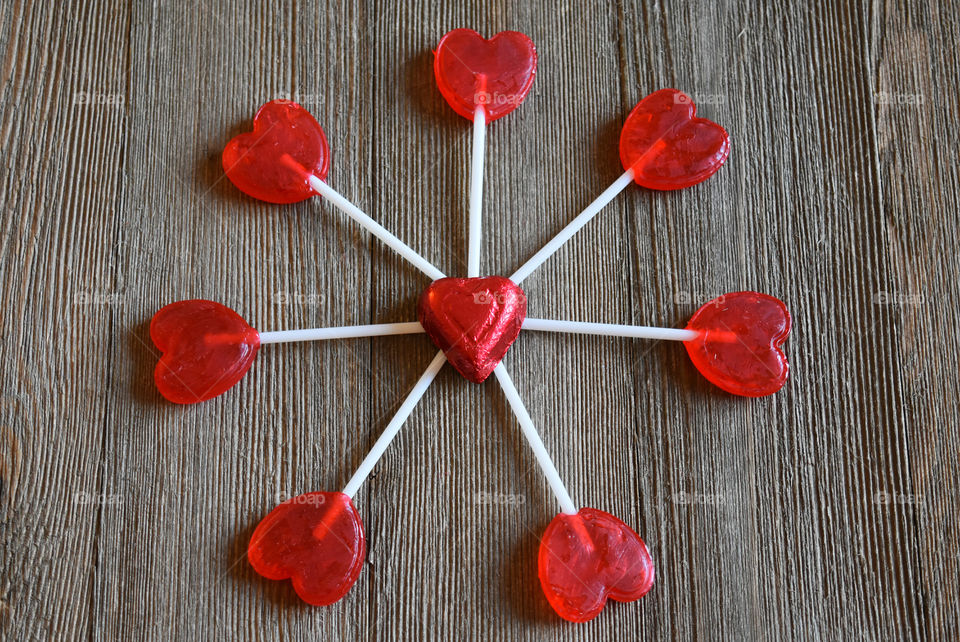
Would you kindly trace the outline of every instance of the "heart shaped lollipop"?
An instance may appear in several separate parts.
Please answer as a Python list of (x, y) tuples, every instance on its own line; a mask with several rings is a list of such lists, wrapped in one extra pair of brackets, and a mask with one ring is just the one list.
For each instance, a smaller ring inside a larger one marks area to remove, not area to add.
[(486, 379), (501, 360), (520, 332), (526, 313), (527, 302), (525, 293), (511, 281), (502, 276), (467, 278), (445, 278), (433, 282), (422, 294), (418, 306), (419, 320), (429, 337), (446, 355), (451, 364), (468, 380), (479, 383)]
[(290, 579), (297, 594), (306, 602), (320, 606), (332, 604), (342, 598), (354, 584), (361, 570), (365, 554), (365, 542), (362, 522), (349, 497), (340, 492), (311, 492), (288, 500), (275, 507), (256, 527), (248, 547), (248, 559), (258, 574), (273, 580)]
[(786, 356), (780, 349), (791, 329), (791, 317), (785, 304), (777, 298), (764, 294), (749, 291), (725, 294), (703, 305), (690, 320), (686, 329), (699, 332), (696, 339), (683, 342), (696, 368), (709, 380), (722, 389), (741, 396), (758, 397), (773, 394), (782, 388), (788, 376), (788, 364)]
[(288, 163), (281, 162), (282, 156), (287, 155), (306, 171), (324, 180), (328, 172), (330, 152), (324, 132), (312, 115), (297, 103), (287, 100), (274, 100), (263, 105), (254, 117), (252, 132), (241, 134), (230, 140), (223, 151), (222, 164), (227, 176), (240, 190), (257, 199), (275, 203), (295, 203), (315, 195), (302, 171), (293, 170)]
[(635, 181), (642, 186), (659, 190), (673, 190), (688, 187), (704, 181), (718, 171), (729, 154), (730, 147), (729, 136), (723, 127), (709, 120), (695, 117), (696, 107), (687, 95), (675, 89), (662, 89), (651, 94), (640, 101), (630, 113), (621, 131), (620, 154), (624, 169), (633, 169)]
[(458, 114), (472, 120), (478, 105), (484, 108), (487, 122), (495, 120), (511, 112), (521, 104), (531, 87), (536, 73), (537, 58), (535, 46), (526, 35), (515, 31), (503, 31), (487, 40), (475, 31), (468, 29), (457, 29), (447, 33), (440, 41), (435, 54), (434, 69), (439, 89), (446, 100)]
[(157, 388), (165, 398), (176, 403), (190, 404), (208, 400), (221, 394), (238, 382), (251, 366), (260, 345), (259, 333), (234, 311), (218, 303), (205, 300), (188, 300), (167, 305), (155, 314), (150, 324), (150, 336), (155, 345), (163, 353), (155, 369), (154, 375)]
[(623, 602), (635, 601), (647, 593), (653, 584), (655, 572), (653, 562), (643, 541), (629, 526), (611, 514), (592, 508), (583, 508), (575, 515), (561, 513), (553, 519), (544, 533), (539, 550), (539, 576), (544, 593), (554, 610), (563, 618), (575, 622), (586, 622), (597, 616), (603, 608), (608, 598)]

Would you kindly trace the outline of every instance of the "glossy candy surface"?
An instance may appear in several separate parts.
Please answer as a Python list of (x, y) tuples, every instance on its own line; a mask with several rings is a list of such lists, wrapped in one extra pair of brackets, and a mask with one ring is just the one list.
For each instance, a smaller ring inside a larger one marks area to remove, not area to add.
[(155, 314), (150, 324), (150, 336), (155, 345), (163, 353), (155, 369), (154, 376), (157, 388), (165, 398), (176, 403), (190, 404), (208, 400), (221, 394), (237, 383), (251, 366), (260, 345), (259, 333), (234, 311), (218, 303), (205, 300), (189, 300), (169, 304)]
[(688, 187), (704, 181), (718, 171), (728, 157), (730, 149), (729, 136), (723, 127), (709, 120), (695, 117), (696, 108), (689, 96), (675, 89), (662, 89), (647, 96), (638, 103), (629, 115), (621, 131), (620, 154), (624, 169), (633, 168), (635, 182), (644, 187), (660, 190), (673, 190)]
[(519, 106), (531, 88), (536, 71), (537, 57), (534, 45), (526, 35), (515, 31), (503, 31), (487, 40), (475, 31), (468, 29), (456, 29), (444, 35), (435, 51), (434, 70), (439, 89), (446, 100), (457, 113), (472, 121), (478, 105), (483, 105), (488, 123), (508, 114)]
[(501, 360), (518, 335), (526, 316), (527, 302), (525, 292), (508, 279), (498, 276), (469, 278), (446, 278), (435, 281), (421, 295), (418, 307), (419, 320), (429, 337), (446, 355), (451, 364), (468, 380), (479, 383), (486, 379)]
[(328, 172), (330, 152), (324, 132), (310, 113), (297, 103), (286, 100), (275, 100), (262, 105), (254, 118), (252, 132), (241, 134), (229, 141), (223, 152), (222, 161), (227, 177), (243, 192), (255, 198), (274, 203), (292, 203), (301, 201), (315, 195), (302, 174), (280, 160), (285, 153), (301, 166), (325, 181)]
[(611, 514), (592, 508), (583, 508), (576, 515), (560, 514), (551, 521), (542, 537), (539, 552), (539, 575), (542, 587), (550, 604), (562, 618), (575, 622), (585, 622), (594, 618), (601, 612), (608, 598), (623, 602), (635, 601), (647, 593), (653, 585), (655, 574), (654, 565), (644, 542), (629, 526)]
[(248, 559), (256, 571), (266, 578), (276, 580), (291, 579), (295, 591), (304, 601), (317, 606), (332, 604), (342, 598), (354, 584), (361, 570), (365, 554), (365, 542), (362, 522), (349, 497), (340, 492), (312, 492), (292, 498), (277, 506), (259, 523), (252, 536), (248, 548)]
[(790, 332), (791, 318), (786, 304), (770, 295), (747, 291), (722, 295), (702, 306), (689, 321), (687, 328), (701, 333), (697, 339), (683, 342), (696, 368), (710, 381), (726, 391), (742, 396), (757, 397), (771, 394), (781, 389), (788, 376), (788, 361), (780, 348)]

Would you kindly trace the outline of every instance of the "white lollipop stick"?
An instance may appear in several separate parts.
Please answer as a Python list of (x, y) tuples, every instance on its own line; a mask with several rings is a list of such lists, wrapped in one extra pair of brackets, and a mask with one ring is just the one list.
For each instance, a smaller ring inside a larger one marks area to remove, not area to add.
[(444, 274), (437, 268), (358, 208), (323, 181), (318, 177), (311, 174), (308, 179), (311, 188), (374, 235), (381, 239), (384, 243), (433, 280), (444, 278)]
[(683, 329), (596, 323), (530, 318), (526, 318), (522, 326), (522, 330), (527, 330), (608, 336), (654, 339), (676, 341), (689, 341), (695, 339), (700, 335), (697, 331)]
[(282, 162), (306, 177), (311, 188), (371, 233), (379, 238), (392, 249), (432, 279), (437, 280), (445, 276), (441, 271), (404, 243), (365, 213), (337, 192), (321, 179), (310, 173), (301, 165), (288, 155), (281, 156)]
[(435, 357), (401, 405), (399, 409), (345, 487), (342, 492), (352, 499), (372, 470), (430, 385), (446, 361), (445, 354), (441, 350)]
[(474, 114), (472, 161), (469, 201), (469, 224), (467, 277), (476, 277), (480, 275), (480, 256), (482, 221), (482, 199), (485, 149), (485, 137), (486, 123), (485, 112), (482, 107), (477, 107)]
[[(691, 341), (699, 335), (697, 331), (683, 329), (598, 323), (532, 318), (528, 317), (523, 322), (522, 329), (527, 330), (563, 333), (678, 341)], [(400, 322), (392, 323), (274, 331), (259, 331), (261, 345), (284, 343), (412, 334), (421, 334), (426, 332), (419, 322)]]
[(346, 326), (306, 329), (259, 332), (260, 344), (270, 344), (309, 341), (397, 335), (423, 333), (424, 329), (419, 322), (395, 323)]
[(578, 511), (561, 479), (558, 472), (547, 451), (528, 412), (525, 407), (513, 382), (502, 363), (495, 368), (494, 372), (513, 411), (517, 418), (523, 433), (533, 451), (538, 463), (546, 477), (550, 486), (559, 502), (563, 513), (575, 515)]
[(540, 250), (511, 276), (510, 280), (517, 284), (526, 278), (584, 226), (606, 205), (611, 201), (633, 181), (634, 174), (632, 169), (628, 169), (609, 187), (602, 193)]
[[(502, 364), (497, 365), (494, 372), (520, 424), (524, 434), (534, 452), (536, 458), (565, 513), (576, 514), (577, 509), (565, 487), (509, 375)], [(472, 171), (471, 177), (468, 249), (468, 277), (479, 276), (482, 190), (484, 151), (485, 117), (483, 109), (478, 107), (475, 112), (474, 119)]]

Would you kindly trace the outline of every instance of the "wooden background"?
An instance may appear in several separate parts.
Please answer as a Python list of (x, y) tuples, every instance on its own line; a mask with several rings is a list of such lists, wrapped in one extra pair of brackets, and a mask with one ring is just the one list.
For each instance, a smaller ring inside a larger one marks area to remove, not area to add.
[[(215, 3), (3, 2), (0, 6), (0, 170), (2, 306), (0, 310), (0, 628), (7, 639), (443, 639), (473, 637), (539, 640), (644, 638), (885, 640), (957, 634), (960, 552), (958, 330), (958, 7), (945, 3), (670, 2), (274, 3), (252, 0)], [(325, 127), (334, 154), (330, 183), (449, 274), (464, 273), (470, 125), (443, 102), (431, 74), (432, 48), (448, 29), (526, 31), (540, 49), (538, 77), (524, 107), (489, 129), (482, 269), (508, 275), (620, 174), (616, 142), (622, 120), (640, 98), (659, 87), (680, 87), (731, 133), (734, 149), (725, 167), (706, 184), (671, 194), (631, 187), (525, 284), (533, 316), (679, 327), (709, 297), (747, 287), (777, 295), (792, 309), (791, 378), (779, 394), (759, 400), (735, 398), (707, 384), (677, 344), (524, 333), (505, 360), (575, 500), (619, 515), (645, 538), (657, 563), (658, 583), (638, 604), (612, 604), (589, 625), (566, 624), (549, 609), (535, 576), (538, 537), (558, 509), (494, 380), (476, 387), (446, 367), (355, 501), (368, 531), (369, 554), (360, 579), (345, 599), (327, 609), (304, 606), (287, 583), (260, 579), (245, 560), (245, 546), (257, 521), (287, 495), (341, 488), (435, 352), (423, 336), (269, 347), (239, 386), (216, 400), (185, 408), (166, 403), (153, 387), (149, 318), (163, 304), (197, 296), (221, 301), (262, 330), (412, 320), (425, 278), (320, 200), (276, 207), (245, 197), (223, 178), (219, 153), (265, 100), (286, 96), (302, 102)]]

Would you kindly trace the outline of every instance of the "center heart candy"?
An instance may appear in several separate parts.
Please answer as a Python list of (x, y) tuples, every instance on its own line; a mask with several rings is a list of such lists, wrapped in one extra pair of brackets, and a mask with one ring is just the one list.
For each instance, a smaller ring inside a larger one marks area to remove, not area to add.
[(502, 359), (508, 349), (518, 336), (526, 315), (527, 301), (525, 293), (509, 279), (494, 276), (469, 278), (445, 278), (435, 281), (423, 292), (418, 305), (419, 321), (432, 341), (444, 352), (452, 365), (467, 379), (476, 383), (483, 382)]
[(295, 203), (315, 195), (302, 172), (291, 168), (291, 163), (280, 161), (287, 154), (299, 165), (322, 180), (326, 179), (329, 163), (329, 148), (324, 132), (310, 113), (297, 103), (286, 100), (274, 100), (263, 105), (255, 115), (252, 132), (241, 134), (229, 141), (223, 151), (222, 164), (228, 178), (243, 192), (255, 198), (274, 203)]
[(640, 101), (629, 115), (622, 129), (620, 141), (620, 154), (624, 169), (633, 168), (635, 181), (642, 186), (659, 190), (673, 190), (688, 187), (704, 181), (718, 171), (728, 157), (730, 149), (729, 136), (723, 127), (709, 120), (695, 117), (695, 106), (689, 96), (675, 89), (663, 89), (649, 95)]
[(710, 381), (724, 390), (741, 396), (756, 397), (772, 394), (782, 388), (788, 376), (788, 362), (780, 347), (790, 333), (791, 319), (787, 306), (781, 301), (769, 295), (749, 291), (725, 294), (703, 305), (689, 321), (687, 329), (699, 331), (700, 335), (696, 339), (684, 342), (689, 355), (697, 369)]
[(603, 608), (608, 598), (623, 602), (635, 601), (645, 595), (653, 585), (655, 573), (653, 562), (643, 541), (629, 526), (611, 514), (592, 508), (583, 508), (576, 515), (560, 514), (553, 519), (544, 533), (539, 550), (539, 576), (544, 593), (554, 610), (563, 618), (575, 622), (586, 622), (597, 616)]
[(167, 305), (155, 314), (150, 324), (150, 336), (157, 348), (163, 353), (155, 369), (154, 375), (157, 388), (165, 398), (176, 403), (189, 404), (207, 400), (220, 395), (238, 382), (251, 366), (260, 345), (259, 333), (234, 311), (218, 303), (205, 300), (188, 300)]
[(434, 69), (439, 89), (446, 100), (456, 112), (472, 121), (477, 107), (483, 105), (488, 123), (511, 112), (520, 105), (532, 86), (536, 71), (537, 59), (535, 47), (527, 35), (514, 31), (503, 31), (486, 41), (478, 32), (468, 29), (457, 29), (447, 33), (441, 40), (435, 53)]
[(248, 559), (256, 571), (266, 578), (276, 580), (291, 579), (295, 591), (304, 601), (317, 606), (329, 605), (341, 599), (354, 584), (361, 570), (365, 554), (365, 542), (362, 522), (349, 496), (338, 492), (312, 492), (292, 498), (280, 504), (259, 523), (252, 536), (248, 548)]

